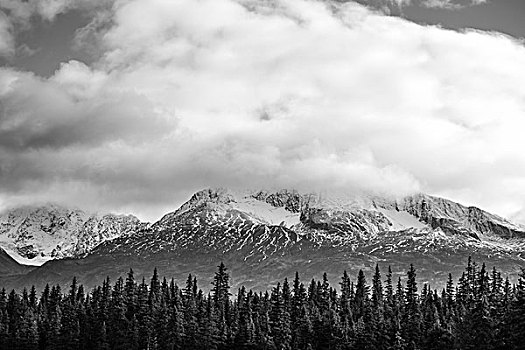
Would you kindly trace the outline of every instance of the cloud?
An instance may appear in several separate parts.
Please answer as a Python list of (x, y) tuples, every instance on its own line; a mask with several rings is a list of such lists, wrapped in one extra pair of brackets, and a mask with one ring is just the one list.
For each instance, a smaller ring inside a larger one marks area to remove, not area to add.
[(0, 146), (13, 151), (31, 149), (59, 149), (71, 146), (92, 146), (108, 141), (120, 141), (142, 143), (149, 139), (163, 134), (172, 124), (162, 119), (149, 100), (131, 91), (120, 91), (106, 90), (103, 96), (99, 95), (100, 86), (108, 78), (99, 72), (94, 72), (80, 62), (72, 61), (62, 65), (61, 69), (50, 79), (46, 81), (27, 73), (18, 73), (7, 70), (0, 70), (0, 80), (8, 83), (4, 85), (0, 97), (2, 105), (0, 136)]
[(26, 58), (38, 52), (41, 48), (34, 48), (30, 47), (24, 42), (18, 43), (19, 40), (27, 39), (27, 33), (36, 30), (34, 27), (41, 27), (53, 22), (57, 16), (73, 11), (81, 12), (83, 17), (91, 20), (87, 25), (78, 29), (77, 37), (75, 41), (78, 45), (72, 49), (77, 49), (82, 44), (83, 52), (87, 52), (92, 53), (87, 46), (88, 42), (87, 34), (96, 22), (106, 18), (110, 14), (115, 0), (99, 0), (95, 1), (83, 0), (0, 0), (0, 64), (10, 63), (11, 64), (16, 63), (16, 60)]
[(472, 6), (488, 3), (488, 0), (334, 0), (337, 2), (341, 2), (343, 3), (352, 1), (369, 6), (372, 8), (380, 10), (388, 14), (392, 14), (396, 15), (402, 13), (404, 7), (411, 5), (420, 6), (430, 8), (437, 8), (451, 10), (456, 10)]
[(0, 57), (9, 57), (13, 55), (15, 51), (15, 45), (14, 38), (12, 34), (12, 26), (9, 20), (5, 14), (0, 10)]
[(79, 33), (88, 31), (98, 19), (102, 19), (105, 15), (110, 13), (115, 0), (97, 0), (97, 1), (85, 0), (0, 0), (0, 58), (4, 57), (10, 60), (34, 54), (38, 50), (28, 47), (24, 42), (17, 46), (16, 39), (22, 33), (31, 30), (36, 21), (53, 22), (57, 16), (72, 11), (79, 11), (86, 17), (92, 20), (86, 27), (79, 28)]
[(56, 16), (72, 10), (78, 10), (86, 12), (98, 11), (111, 7), (116, 0), (99, 0), (95, 1), (87, 0), (29, 0), (25, 1), (15, 0), (0, 0), (0, 9), (7, 11), (11, 19), (15, 22), (29, 24), (31, 17), (38, 16), (48, 21), (54, 20)]
[(456, 10), (468, 7), (484, 4), (489, 2), (489, 0), (325, 0), (328, 2), (342, 3), (355, 2), (383, 12), (386, 14), (397, 15), (402, 14), (405, 7), (410, 5), (431, 8), (435, 8), (451, 10)]
[(404, 7), (409, 5), (415, 0), (323, 0), (332, 4), (354, 2), (364, 5), (372, 9), (377, 10), (389, 15), (400, 15)]
[(186, 199), (194, 190), (209, 186), (254, 187), (293, 187), (306, 190), (362, 191), (400, 195), (423, 190), (505, 214), (514, 213), (525, 207), (520, 194), (525, 192), (525, 161), (522, 157), (525, 97), (520, 87), (525, 78), (525, 50), (520, 43), (504, 36), (473, 31), (462, 33), (418, 25), (399, 18), (381, 15), (352, 2), (334, 6), (311, 0), (271, 0), (260, 2), (221, 0), (136, 0), (116, 3), (109, 21), (92, 29), (92, 42), (102, 55), (91, 67), (77, 61), (66, 62), (49, 80), (5, 68), (0, 71), (0, 199), (6, 204), (54, 200), (102, 210), (132, 211), (152, 220)]
[(439, 8), (453, 10), (461, 9), (461, 8), (479, 5), (484, 4), (488, 2), (488, 0), (422, 0), (421, 5), (426, 7), (433, 8)]

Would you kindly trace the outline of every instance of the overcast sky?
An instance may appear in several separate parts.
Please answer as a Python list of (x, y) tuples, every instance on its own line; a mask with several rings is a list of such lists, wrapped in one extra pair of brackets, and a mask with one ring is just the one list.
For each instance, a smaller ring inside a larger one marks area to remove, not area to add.
[(310, 0), (60, 0), (0, 0), (0, 208), (36, 202), (58, 202), (92, 210), (136, 213), (141, 219), (154, 220), (176, 207), (196, 190), (212, 186), (251, 188), (295, 188), (305, 191), (361, 191), (399, 196), (421, 191), (477, 206), (508, 217), (525, 218), (525, 52), (525, 6), (521, 0), (372, 0), (323, 2)]

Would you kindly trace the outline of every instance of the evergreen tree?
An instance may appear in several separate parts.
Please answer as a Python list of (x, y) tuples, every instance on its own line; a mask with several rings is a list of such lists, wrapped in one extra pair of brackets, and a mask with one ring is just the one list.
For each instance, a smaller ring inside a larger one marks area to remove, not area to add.
[(0, 348), (2, 349), (7, 348), (8, 343), (9, 321), (9, 316), (7, 308), (7, 295), (4, 287), (0, 292)]
[(256, 293), (241, 286), (234, 301), (230, 299), (229, 277), (224, 266), (220, 266), (214, 278), (211, 293), (206, 295), (198, 287), (196, 277), (189, 275), (184, 289), (179, 289), (173, 279), (169, 282), (155, 271), (149, 283), (136, 284), (131, 269), (125, 281), (119, 277), (112, 286), (108, 278), (87, 294), (74, 278), (64, 295), (59, 286), (46, 286), (38, 299), (36, 289), (6, 292), (0, 290), (0, 349), (77, 349), (81, 350), (118, 349), (301, 349), (349, 349), (398, 350), (417, 349), (425, 350), (456, 349), (514, 350), (523, 348), (525, 334), (525, 269), (514, 286), (494, 268), (489, 272), (470, 258), (455, 290), (451, 274), (445, 287), (440, 292), (426, 284), (418, 291), (415, 267), (410, 265), (405, 286), (399, 278), (394, 292), (390, 267), (383, 286), (378, 265), (372, 277), (371, 289), (367, 286), (365, 274), (360, 270), (355, 285), (344, 271), (340, 284), (340, 295), (331, 287), (326, 274), (319, 280), (312, 279), (307, 292), (297, 273), (290, 289), (287, 278), (268, 293)]
[(126, 315), (127, 311), (125, 286), (122, 278), (119, 278), (114, 285), (111, 296), (108, 312), (108, 321), (107, 330), (108, 338), (111, 349), (129, 349), (132, 345), (130, 341), (133, 337), (130, 338), (130, 323)]
[(214, 315), (217, 328), (218, 346), (220, 348), (226, 346), (229, 336), (230, 306), (229, 296), (231, 295), (229, 291), (230, 287), (229, 282), (229, 275), (224, 264), (221, 262), (215, 275), (212, 284), (213, 285), (212, 292), (214, 311)]
[(270, 299), (271, 307), (269, 316), (270, 326), (270, 334), (274, 345), (276, 349), (282, 349), (284, 350), (291, 349), (291, 335), (289, 315), (285, 307), (280, 284), (279, 282), (276, 287), (272, 291)]
[(420, 316), (419, 301), (417, 292), (416, 271), (412, 263), (408, 272), (407, 273), (407, 279), (405, 291), (405, 301), (403, 319), (402, 335), (408, 345), (408, 349), (415, 349), (420, 341)]
[(366, 282), (366, 278), (362, 270), (359, 270), (357, 280), (355, 295), (353, 302), (353, 309), (354, 321), (357, 322), (360, 318), (364, 316), (365, 308), (369, 308), (369, 288)]
[(383, 300), (383, 289), (381, 280), (381, 276), (379, 267), (376, 263), (375, 272), (372, 281), (372, 303), (373, 307), (377, 309), (381, 309), (382, 308)]
[(137, 310), (137, 288), (134, 276), (134, 271), (130, 268), (126, 278), (124, 289), (124, 301), (126, 309), (125, 315), (127, 320), (133, 319)]
[(510, 325), (511, 343), (512, 349), (522, 349), (525, 342), (525, 269), (522, 268), (516, 287), (516, 290), (514, 294), (514, 297), (510, 305), (509, 320)]
[(66, 298), (62, 299), (61, 305), (62, 305), (60, 336), (60, 348), (67, 349), (75, 349), (79, 347), (80, 335), (80, 326), (77, 311), (77, 300), (78, 286), (76, 277), (74, 277)]

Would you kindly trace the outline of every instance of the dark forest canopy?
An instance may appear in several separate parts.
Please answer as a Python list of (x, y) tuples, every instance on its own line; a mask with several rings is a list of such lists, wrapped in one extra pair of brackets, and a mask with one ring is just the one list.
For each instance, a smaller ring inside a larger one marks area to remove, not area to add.
[(378, 349), (523, 349), (525, 342), (525, 270), (516, 284), (512, 284), (494, 268), (490, 270), (469, 260), (464, 272), (456, 284), (450, 274), (446, 289), (434, 290), (425, 285), (418, 285), (415, 266), (410, 266), (405, 279), (393, 280), (391, 270), (383, 275), (378, 266), (369, 280), (361, 270), (354, 280), (344, 271), (337, 289), (330, 285), (326, 276), (321, 280), (301, 281), (297, 273), (292, 281), (284, 280), (269, 291), (256, 293), (241, 287), (233, 297), (227, 268), (221, 262), (213, 279), (211, 292), (206, 294), (199, 288), (196, 278), (190, 275), (183, 286), (159, 277), (156, 270), (148, 283), (143, 279), (137, 282), (131, 269), (128, 275), (111, 283), (108, 279), (88, 293), (74, 278), (69, 289), (63, 292), (59, 286), (47, 287), (40, 293), (32, 288), (21, 293), (1, 291), (0, 296), (0, 349)]

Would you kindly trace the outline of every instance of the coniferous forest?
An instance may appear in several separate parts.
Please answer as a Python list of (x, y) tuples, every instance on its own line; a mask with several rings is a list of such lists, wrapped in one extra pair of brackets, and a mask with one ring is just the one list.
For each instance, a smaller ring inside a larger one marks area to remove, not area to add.
[(47, 286), (40, 293), (33, 288), (20, 293), (1, 291), (0, 296), (0, 349), (280, 349), (514, 349), (525, 349), (525, 270), (516, 284), (512, 284), (495, 269), (488, 270), (469, 260), (464, 272), (456, 283), (450, 274), (446, 289), (434, 290), (425, 285), (418, 285), (415, 266), (410, 266), (405, 278), (394, 280), (390, 268), (383, 275), (378, 266), (369, 281), (361, 270), (355, 281), (344, 272), (337, 287), (330, 285), (325, 275), (322, 280), (301, 281), (298, 275), (291, 281), (285, 280), (266, 292), (253, 292), (242, 287), (232, 295), (227, 268), (221, 263), (216, 272), (209, 293), (205, 294), (198, 286), (196, 278), (189, 275), (184, 285), (178, 286), (174, 280), (161, 279), (155, 270), (149, 282), (135, 280), (132, 269), (128, 275), (112, 283), (107, 279), (88, 293), (74, 278), (69, 289), (64, 291), (58, 286)]

